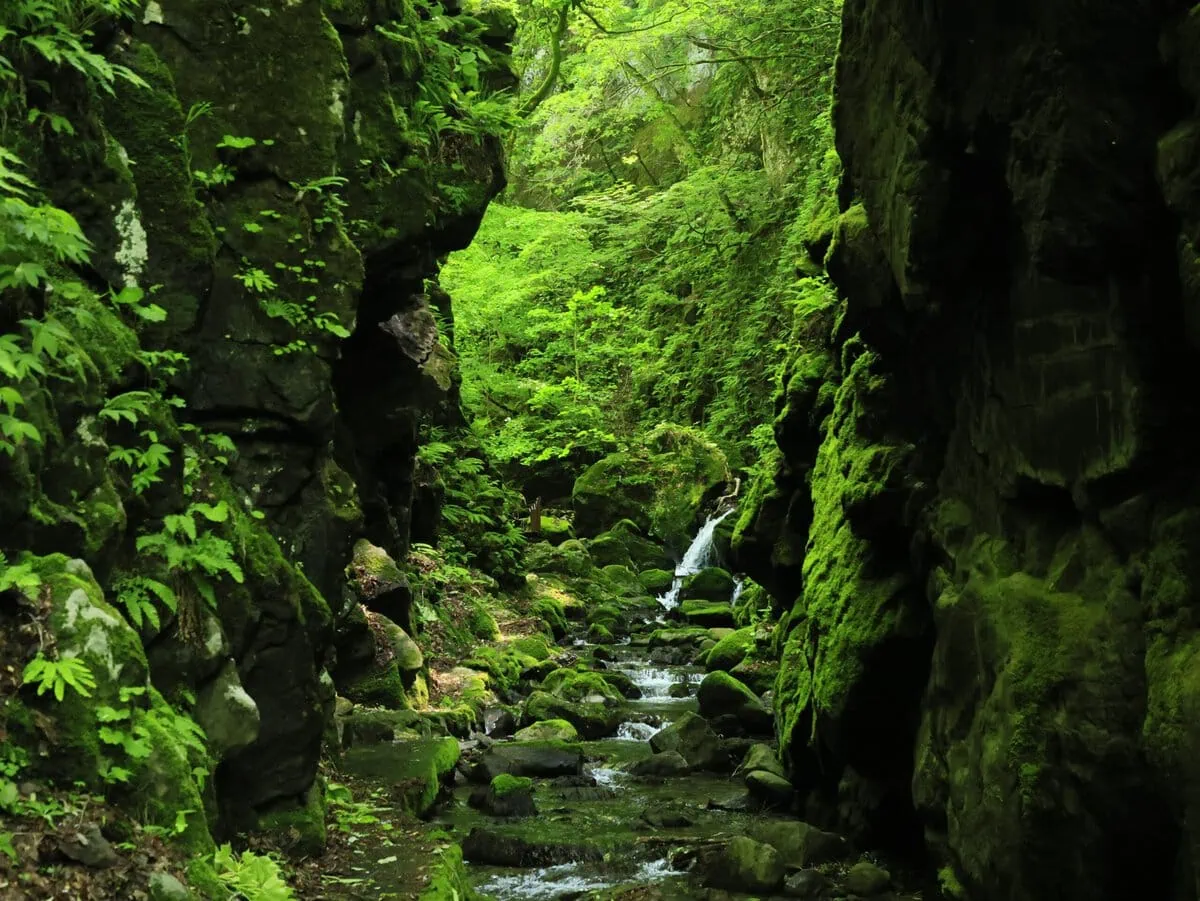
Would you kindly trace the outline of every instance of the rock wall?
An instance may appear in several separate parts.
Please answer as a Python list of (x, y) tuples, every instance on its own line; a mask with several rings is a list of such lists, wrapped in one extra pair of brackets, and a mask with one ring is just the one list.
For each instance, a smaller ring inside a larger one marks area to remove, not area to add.
[[(355, 540), (365, 537), (402, 560), (408, 546), (418, 421), (423, 415), (452, 421), (458, 414), (454, 358), (441, 346), (426, 287), (440, 256), (469, 242), (489, 200), (504, 185), (497, 139), (450, 130), (439, 136), (421, 126), (418, 100), (436, 78), (423, 47), (410, 41), (422, 18), (413, 4), (298, 0), (210, 5), (189, 0), (153, 0), (135, 22), (102, 24), (96, 48), (146, 84), (119, 81), (113, 95), (93, 91), (68, 72), (28, 70), (30, 99), (76, 123), (70, 139), (31, 128), (14, 143), (54, 203), (73, 214), (95, 246), (85, 278), (96, 291), (138, 285), (168, 312), (166, 321), (133, 333), (97, 304), (102, 330), (84, 349), (103, 364), (100, 380), (46, 395), (45, 419), (56, 423), (44, 456), (30, 450), (0, 464), (3, 548), (84, 557), (107, 590), (140, 565), (133, 541), (188, 503), (227, 501), (236, 513), (225, 527), (245, 574), (245, 583), (221, 582), (214, 615), (194, 604), (199, 623), (176, 615), (141, 633), (155, 686), (165, 694), (187, 689), (204, 703), (216, 684), (247, 692), (258, 708), (257, 739), (213, 749), (222, 759), (214, 778), (224, 826), (241, 827), (274, 807), (307, 803), (333, 698), (330, 676), (333, 622), (350, 596), (344, 574)], [(164, 387), (180, 406), (156, 411), (153, 427), (174, 455), (165, 481), (140, 497), (104, 458), (116, 436), (96, 437), (96, 412), (107, 399), (148, 382), (136, 365), (138, 336), (144, 349), (185, 351), (191, 359)], [(493, 54), (484, 76), (494, 88), (507, 84), (511, 20), (496, 14), (481, 41)], [(41, 298), (6, 295), (0, 331), (45, 305)], [(234, 448), (205, 442), (191, 426), (231, 436)], [(449, 299), (434, 289), (436, 307), (449, 319)]]
[(1198, 898), (1196, 725), (1200, 699), (1200, 639), (1196, 624), (1200, 483), (1188, 360), (1196, 354), (1200, 223), (1200, 14), (1179, 3), (906, 4), (889, 0), (846, 0), (837, 73), (836, 140), (845, 168), (841, 214), (826, 261), (841, 302), (795, 349), (776, 429), (784, 461), (739, 535), (738, 551), (752, 574), (788, 603), (777, 724), (797, 783), (809, 789), (813, 811), (873, 840), (923, 835), (949, 895), (977, 899), (1193, 899)]

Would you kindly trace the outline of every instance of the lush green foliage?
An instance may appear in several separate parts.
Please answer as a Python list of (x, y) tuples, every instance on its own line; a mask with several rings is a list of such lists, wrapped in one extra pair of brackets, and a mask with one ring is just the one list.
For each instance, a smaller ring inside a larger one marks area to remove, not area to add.
[[(456, 345), (464, 376), (464, 398), (483, 446), (510, 477), (549, 477), (565, 484), (584, 465), (664, 421), (700, 425), (722, 445), (736, 466), (748, 466), (770, 449), (776, 373), (814, 274), (808, 257), (828, 236), (839, 168), (830, 146), (828, 91), (840, 9), (836, 3), (734, 4), (719, 0), (695, 5), (664, 0), (631, 10), (618, 4), (575, 4), (556, 89), (540, 103), (514, 141), (510, 164), (514, 184), (504, 204), (493, 204), (473, 245), (444, 266), (442, 281), (456, 298)], [(521, 6), (524, 17), (515, 59), (526, 66), (525, 89), (532, 92), (546, 65), (544, 52), (558, 4)]]

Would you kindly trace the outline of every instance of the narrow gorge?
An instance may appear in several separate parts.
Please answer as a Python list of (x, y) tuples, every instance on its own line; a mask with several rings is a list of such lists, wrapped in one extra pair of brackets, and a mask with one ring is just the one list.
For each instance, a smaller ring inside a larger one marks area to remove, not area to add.
[(1200, 442), (1185, 361), (1200, 350), (1200, 9), (1177, 3), (913, 4), (887, 0), (6, 0), (0, 9), (0, 901), (354, 901), (663, 901), (796, 898), (823, 901), (1200, 901)]

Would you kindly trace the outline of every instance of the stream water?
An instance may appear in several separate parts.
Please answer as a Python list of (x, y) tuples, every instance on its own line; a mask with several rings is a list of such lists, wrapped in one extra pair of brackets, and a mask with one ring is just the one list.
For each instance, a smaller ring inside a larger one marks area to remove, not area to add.
[[(653, 753), (648, 739), (685, 713), (697, 709), (696, 692), (704, 670), (694, 666), (653, 663), (646, 635), (658, 625), (648, 619), (640, 636), (627, 643), (608, 647), (612, 659), (600, 665), (627, 675), (641, 692), (641, 698), (628, 702), (627, 717), (612, 737), (582, 744), (587, 761), (584, 780), (536, 780), (534, 797), (540, 814), (527, 820), (499, 821), (467, 805), (472, 788), (466, 785), (456, 790), (456, 798), (438, 820), (461, 837), (478, 825), (534, 841), (584, 841), (602, 850), (605, 859), (529, 869), (470, 865), (472, 880), (481, 893), (498, 901), (590, 897), (590, 893), (615, 886), (656, 884), (663, 900), (695, 897), (681, 874), (667, 861), (670, 848), (721, 835), (745, 834), (751, 822), (763, 816), (731, 809), (744, 794), (740, 779), (717, 773), (694, 773), (662, 780), (641, 781), (627, 774), (628, 765)], [(677, 567), (673, 587), (657, 600), (667, 610), (677, 606), (682, 580), (713, 562), (713, 532), (729, 512), (708, 519)], [(593, 648), (576, 640), (575, 649), (586, 656)]]

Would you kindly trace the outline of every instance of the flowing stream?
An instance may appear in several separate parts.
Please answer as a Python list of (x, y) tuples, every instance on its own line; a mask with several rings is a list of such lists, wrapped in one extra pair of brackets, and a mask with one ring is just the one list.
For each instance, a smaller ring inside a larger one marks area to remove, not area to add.
[[(617, 886), (656, 884), (662, 898), (683, 900), (694, 896), (682, 873), (672, 868), (667, 859), (668, 849), (721, 834), (743, 834), (758, 817), (737, 809), (731, 801), (744, 793), (740, 782), (725, 774), (696, 772), (664, 780), (637, 780), (626, 771), (629, 765), (652, 754), (648, 739), (686, 712), (697, 710), (696, 692), (704, 673), (700, 666), (663, 664), (652, 659), (647, 637), (659, 625), (649, 617), (632, 640), (606, 646), (611, 659), (596, 666), (623, 673), (638, 687), (642, 697), (627, 702), (625, 720), (610, 738), (581, 743), (587, 761), (584, 780), (536, 780), (534, 796), (539, 812), (535, 818), (500, 822), (467, 806), (471, 786), (456, 789), (456, 801), (438, 819), (461, 836), (477, 825), (530, 840), (589, 842), (605, 852), (604, 860), (522, 869), (469, 865), (477, 891), (497, 901), (591, 897), (589, 893)], [(674, 584), (658, 601), (667, 611), (677, 606), (682, 580), (714, 562), (713, 533), (729, 511), (707, 519), (676, 569)], [(659, 817), (668, 810), (685, 812), (665, 827)], [(577, 639), (571, 645), (582, 656), (590, 653), (593, 647)]]

